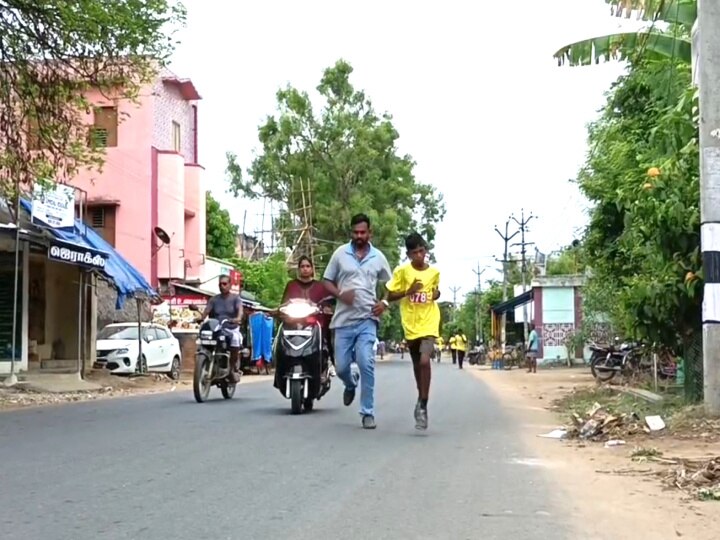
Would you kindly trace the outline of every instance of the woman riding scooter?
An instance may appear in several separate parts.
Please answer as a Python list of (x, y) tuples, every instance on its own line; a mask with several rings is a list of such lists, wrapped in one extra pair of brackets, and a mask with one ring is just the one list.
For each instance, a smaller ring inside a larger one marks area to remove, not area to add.
[[(281, 305), (293, 299), (305, 299), (319, 305), (324, 304), (330, 295), (323, 282), (315, 279), (315, 274), (314, 265), (308, 256), (301, 256), (298, 261), (298, 277), (287, 284), (282, 298)], [(327, 340), (327, 346), (330, 353), (330, 358), (331, 364), (329, 370), (329, 376), (335, 376), (334, 367), (334, 357), (332, 344), (331, 331), (329, 327), (332, 314), (332, 308), (325, 305), (318, 317), (318, 321), (322, 328), (323, 335)]]

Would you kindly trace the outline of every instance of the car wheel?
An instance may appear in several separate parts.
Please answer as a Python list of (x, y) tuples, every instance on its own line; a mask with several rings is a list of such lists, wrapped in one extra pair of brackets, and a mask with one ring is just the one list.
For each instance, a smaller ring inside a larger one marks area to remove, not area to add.
[(172, 380), (176, 381), (180, 379), (181, 371), (180, 357), (175, 356), (172, 361), (171, 368), (169, 375)]

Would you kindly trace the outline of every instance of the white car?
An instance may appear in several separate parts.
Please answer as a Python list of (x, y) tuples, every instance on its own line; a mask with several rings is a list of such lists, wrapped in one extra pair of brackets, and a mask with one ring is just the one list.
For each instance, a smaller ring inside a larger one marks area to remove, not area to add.
[(182, 360), (180, 344), (167, 327), (152, 323), (142, 323), (143, 333), (141, 362), (145, 365), (142, 371), (137, 361), (139, 356), (138, 329), (138, 323), (116, 323), (107, 325), (97, 334), (95, 368), (105, 368), (113, 374), (129, 374), (143, 372), (155, 372), (166, 373), (174, 380), (179, 380)]

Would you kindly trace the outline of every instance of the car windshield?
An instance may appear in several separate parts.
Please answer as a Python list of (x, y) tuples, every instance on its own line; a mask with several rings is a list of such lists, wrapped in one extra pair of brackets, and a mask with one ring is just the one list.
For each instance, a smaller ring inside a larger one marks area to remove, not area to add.
[(127, 340), (138, 339), (138, 329), (136, 326), (128, 327), (109, 326), (102, 329), (97, 335), (97, 339), (112, 340)]

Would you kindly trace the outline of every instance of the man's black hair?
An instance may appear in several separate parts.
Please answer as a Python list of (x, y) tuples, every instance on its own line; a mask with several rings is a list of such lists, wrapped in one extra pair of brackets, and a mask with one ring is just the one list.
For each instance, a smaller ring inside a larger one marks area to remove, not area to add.
[(407, 251), (411, 251), (421, 247), (427, 247), (427, 244), (422, 236), (418, 232), (414, 232), (405, 237), (405, 246)]
[(351, 218), (350, 226), (353, 227), (361, 223), (366, 223), (369, 229), (371, 224), (370, 218), (364, 213), (360, 213), (355, 215)]

